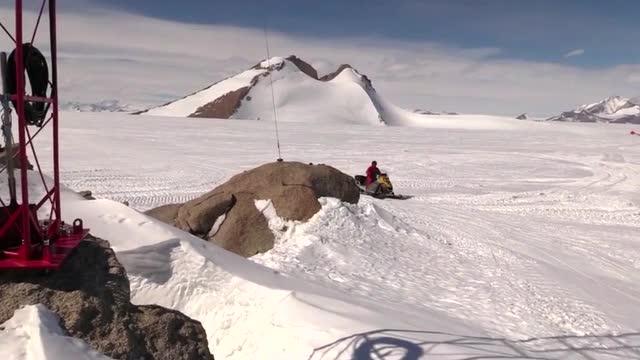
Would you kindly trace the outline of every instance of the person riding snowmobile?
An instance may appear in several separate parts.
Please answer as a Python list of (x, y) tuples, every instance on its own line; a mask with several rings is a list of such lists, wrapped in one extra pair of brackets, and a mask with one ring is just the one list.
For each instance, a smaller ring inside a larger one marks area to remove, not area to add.
[(367, 191), (371, 193), (376, 193), (380, 185), (377, 178), (381, 175), (381, 171), (377, 167), (377, 163), (374, 159), (371, 164), (371, 165), (366, 171), (366, 177), (365, 186)]

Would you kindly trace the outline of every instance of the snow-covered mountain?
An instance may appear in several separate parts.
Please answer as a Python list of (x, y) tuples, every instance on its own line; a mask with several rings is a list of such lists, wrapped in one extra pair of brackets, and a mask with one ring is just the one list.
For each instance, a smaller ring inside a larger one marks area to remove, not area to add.
[[(278, 120), (289, 121), (303, 120), (318, 122), (339, 122), (376, 124), (384, 121), (379, 114), (375, 96), (375, 91), (367, 77), (360, 74), (349, 65), (342, 65), (333, 73), (320, 77), (315, 69), (304, 61), (294, 56), (285, 58), (275, 57), (261, 62), (250, 69), (214, 84), (207, 88), (177, 100), (143, 112), (152, 115), (192, 117), (273, 120), (273, 100), (277, 108)], [(274, 94), (272, 99), (271, 86), (272, 82)]]
[(276, 57), (261, 62), (246, 71), (218, 82), (206, 88), (174, 101), (137, 113), (160, 116), (218, 118), (227, 119), (274, 120), (274, 101), (278, 120), (287, 122), (356, 124), (365, 125), (422, 126), (457, 127), (460, 121), (482, 127), (490, 126), (509, 127), (513, 119), (491, 116), (468, 116), (462, 121), (451, 113), (441, 114), (404, 110), (385, 100), (374, 88), (371, 80), (348, 64), (341, 65), (336, 71), (322, 76), (308, 63), (293, 55), (286, 58)]
[(589, 122), (620, 123), (629, 123), (640, 124), (640, 101), (625, 98), (618, 96), (613, 96), (596, 103), (579, 106), (575, 110), (564, 112), (560, 115), (547, 119), (550, 121)]
[(77, 112), (133, 112), (137, 110), (126, 104), (122, 104), (117, 100), (102, 100), (102, 101), (91, 103), (76, 102), (76, 101), (65, 102), (60, 105), (60, 109), (64, 111)]
[(440, 112), (436, 112), (428, 110), (419, 109), (415, 109), (414, 112), (415, 113), (416, 113), (424, 115), (458, 115), (458, 113), (452, 112), (446, 112), (448, 111)]

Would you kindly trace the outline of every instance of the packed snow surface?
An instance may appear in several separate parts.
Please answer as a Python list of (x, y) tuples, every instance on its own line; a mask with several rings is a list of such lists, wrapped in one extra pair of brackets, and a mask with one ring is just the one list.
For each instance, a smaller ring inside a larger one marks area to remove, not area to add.
[[(628, 134), (630, 127), (582, 124), (514, 122), (500, 129), (501, 119), (452, 116), (445, 126), (437, 122), (423, 128), (338, 125), (334, 123), (284, 123), (279, 128), (284, 159), (329, 164), (349, 174), (361, 174), (374, 158), (389, 175), (398, 193), (415, 196), (408, 200), (379, 200), (363, 197), (358, 205), (348, 205), (331, 198), (322, 199), (322, 210), (305, 224), (281, 220), (267, 198), (256, 202), (278, 238), (273, 251), (246, 260), (135, 211), (194, 198), (237, 173), (275, 159), (273, 124), (261, 121), (226, 121), (104, 114), (65, 113), (62, 117), (62, 181), (73, 190), (92, 190), (100, 200), (86, 201), (66, 192), (63, 211), (68, 220), (81, 216), (94, 235), (110, 240), (130, 279), (134, 304), (152, 303), (177, 309), (202, 322), (213, 354), (220, 359), (477, 359), (493, 358), (558, 359), (640, 359), (640, 140)], [(50, 145), (43, 136), (40, 145), (45, 149)], [(118, 203), (127, 199), (131, 208)]]

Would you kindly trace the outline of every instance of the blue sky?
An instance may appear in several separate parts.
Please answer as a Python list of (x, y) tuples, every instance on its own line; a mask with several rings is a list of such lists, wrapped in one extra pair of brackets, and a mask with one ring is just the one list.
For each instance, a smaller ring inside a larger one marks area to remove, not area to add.
[[(227, 1), (193, 0), (188, 1), (128, 0), (92, 0), (99, 4), (147, 16), (198, 24), (220, 24), (260, 28), (268, 21), (270, 29), (296, 35), (323, 38), (339, 38), (347, 36), (365, 36), (406, 41), (429, 41), (462, 48), (496, 48), (501, 50), (495, 57), (569, 64), (586, 67), (602, 67), (623, 64), (640, 63), (640, 47), (638, 43), (640, 31), (640, 1), (634, 0), (424, 0), (374, 0), (360, 1), (329, 0), (309, 2), (288, 0), (270, 1), (259, 0)], [(573, 52), (573, 56), (563, 56)]]
[[(115, 99), (141, 108), (160, 104), (178, 98), (247, 69), (265, 57), (264, 24), (269, 23), (271, 56), (298, 55), (324, 73), (335, 70), (340, 63), (348, 63), (371, 78), (377, 91), (393, 103), (409, 109), (509, 115), (524, 113), (545, 117), (611, 96), (639, 97), (640, 91), (640, 0), (443, 0), (421, 1), (399, 0), (338, 1), (246, 0), (227, 1), (201, 0), (178, 1), (140, 0), (59, 0), (61, 77), (63, 100), (89, 102)], [(0, 21), (10, 26), (13, 0), (0, 0)], [(34, 22), (36, 15), (32, 11), (25, 19)], [(26, 1), (25, 5), (38, 6), (38, 1)], [(6, 46), (0, 36), (0, 49)]]

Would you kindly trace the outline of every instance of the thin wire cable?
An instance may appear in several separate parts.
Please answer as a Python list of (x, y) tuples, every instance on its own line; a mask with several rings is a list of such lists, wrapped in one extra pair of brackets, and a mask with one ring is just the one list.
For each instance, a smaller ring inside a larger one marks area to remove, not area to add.
[(34, 30), (31, 39), (31, 41), (32, 47), (35, 40), (36, 34), (38, 30), (43, 13), (44, 8), (46, 3), (47, 3), (47, 0), (43, 0), (42, 3)]
[(278, 154), (278, 161), (282, 160), (280, 144), (279, 135), (277, 112), (275, 100), (274, 89), (272, 75), (270, 60), (271, 59), (270, 54), (267, 26), (266, 21), (265, 23), (264, 32), (265, 36), (265, 40), (267, 57), (267, 66), (269, 73), (270, 84), (271, 90), (272, 103), (274, 116), (275, 129), (277, 150)]
[(0, 22), (0, 27), (12, 41), (16, 44), (16, 40), (15, 39), (8, 29), (6, 28), (2, 22)]

